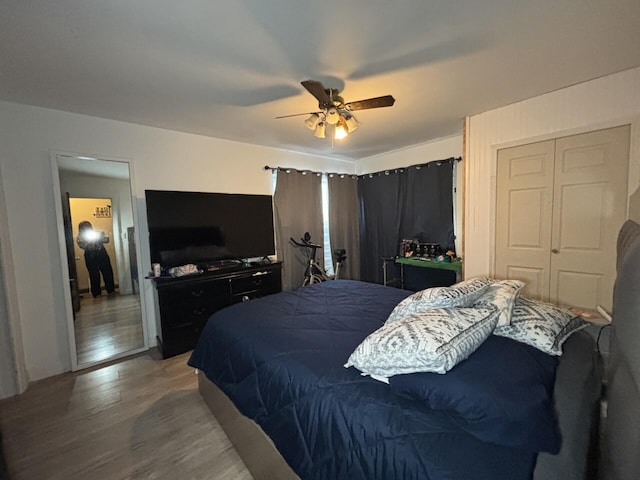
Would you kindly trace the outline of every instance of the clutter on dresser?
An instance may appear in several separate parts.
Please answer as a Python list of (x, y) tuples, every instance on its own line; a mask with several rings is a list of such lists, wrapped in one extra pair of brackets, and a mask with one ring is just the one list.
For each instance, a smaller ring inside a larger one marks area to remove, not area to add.
[(193, 264), (186, 264), (180, 266), (169, 268), (168, 273), (173, 277), (179, 277), (196, 274), (202, 273), (202, 271), (198, 269), (197, 265)]

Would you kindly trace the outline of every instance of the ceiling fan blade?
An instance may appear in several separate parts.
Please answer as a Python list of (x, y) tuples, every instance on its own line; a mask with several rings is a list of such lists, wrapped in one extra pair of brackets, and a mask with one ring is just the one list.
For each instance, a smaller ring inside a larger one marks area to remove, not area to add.
[(306, 113), (302, 113), (294, 114), (279, 116), (275, 117), (275, 119), (279, 119), (293, 117), (306, 115), (319, 114), (323, 112), (308, 112)]
[(300, 83), (318, 100), (320, 108), (328, 108), (331, 104), (331, 100), (327, 93), (325, 88), (322, 83), (317, 81), (311, 80), (307, 80)]
[(359, 110), (376, 108), (387, 107), (392, 106), (395, 102), (394, 96), (389, 95), (378, 97), (353, 102), (349, 102), (345, 104), (345, 108), (352, 111)]

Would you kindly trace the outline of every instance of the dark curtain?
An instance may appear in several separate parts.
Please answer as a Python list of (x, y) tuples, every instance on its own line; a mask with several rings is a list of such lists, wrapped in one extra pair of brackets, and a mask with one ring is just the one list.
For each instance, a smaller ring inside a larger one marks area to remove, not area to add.
[(398, 211), (400, 203), (399, 198), (400, 175), (396, 174), (384, 175), (361, 176), (358, 180), (358, 190), (360, 205), (360, 241), (361, 263), (361, 280), (370, 282), (383, 283), (382, 258), (396, 255), (399, 249), (399, 223)]
[(335, 257), (333, 253), (334, 249), (345, 249), (347, 258), (342, 267), (339, 278), (355, 280), (360, 280), (360, 238), (358, 214), (358, 180), (355, 176), (334, 174), (328, 176), (329, 212), (329, 221), (330, 241), (332, 249), (333, 262), (335, 266)]
[[(283, 290), (290, 290), (302, 285), (304, 273), (307, 263), (307, 251), (292, 244), (289, 240), (290, 236), (299, 241), (306, 231), (310, 233), (312, 243), (323, 245), (322, 195), (321, 190), (321, 176), (309, 172), (305, 173), (293, 170), (288, 173), (278, 169), (276, 186), (274, 197), (274, 207), (276, 238), (276, 248), (277, 258), (283, 262), (282, 269), (282, 284)], [(316, 259), (323, 265), (323, 253), (320, 248), (317, 253)]]
[(362, 280), (377, 283), (383, 283), (382, 258), (399, 255), (400, 244), (403, 238), (414, 238), (424, 243), (438, 243), (443, 250), (454, 247), (453, 210), (453, 159), (449, 159), (387, 172), (361, 176), (359, 180), (361, 251), (361, 264)]
[(438, 243), (443, 250), (454, 247), (453, 206), (453, 161), (431, 162), (420, 168), (412, 167), (399, 174), (400, 180), (400, 203), (398, 213), (400, 217), (399, 235), (398, 242), (405, 238), (415, 238), (425, 243)]

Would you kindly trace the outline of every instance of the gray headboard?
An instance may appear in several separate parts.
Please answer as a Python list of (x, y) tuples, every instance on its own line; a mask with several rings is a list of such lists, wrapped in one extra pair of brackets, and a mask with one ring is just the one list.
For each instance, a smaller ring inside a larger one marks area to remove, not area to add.
[(605, 480), (635, 480), (640, 478), (640, 225), (630, 220), (623, 225), (619, 234), (617, 248), (617, 277), (614, 287), (609, 368), (607, 372), (607, 395), (608, 410), (606, 424), (605, 449)]

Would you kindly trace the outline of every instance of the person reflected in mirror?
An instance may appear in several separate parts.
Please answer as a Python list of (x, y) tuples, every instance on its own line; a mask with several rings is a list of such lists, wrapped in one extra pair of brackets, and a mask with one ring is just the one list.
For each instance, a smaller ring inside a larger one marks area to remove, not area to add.
[(109, 256), (104, 246), (109, 241), (109, 237), (102, 232), (94, 230), (91, 223), (87, 221), (79, 222), (77, 243), (80, 248), (84, 250), (84, 256), (86, 265), (89, 275), (91, 292), (94, 298), (101, 296), (101, 282), (100, 275), (102, 274), (104, 281), (105, 288), (109, 296), (115, 295), (115, 289), (113, 271)]

